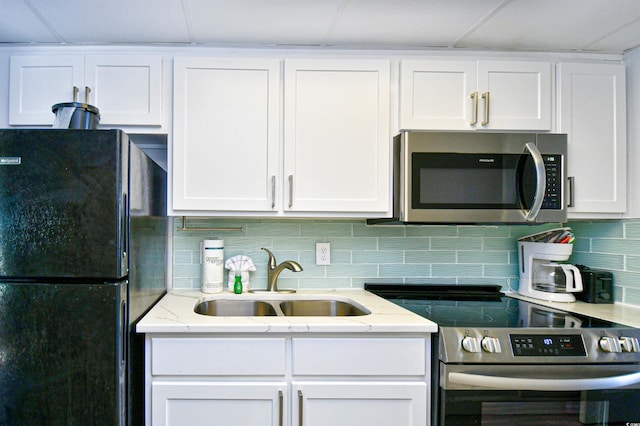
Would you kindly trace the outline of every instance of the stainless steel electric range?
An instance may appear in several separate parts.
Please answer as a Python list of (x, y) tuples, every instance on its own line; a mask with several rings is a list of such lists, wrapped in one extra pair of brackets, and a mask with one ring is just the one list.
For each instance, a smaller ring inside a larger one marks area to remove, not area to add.
[(610, 425), (640, 424), (640, 329), (554, 309), (509, 297), (501, 292), (499, 286), (487, 285), (458, 286), (453, 285), (364, 284), (366, 289), (438, 324), (439, 332), (432, 338), (432, 425), (583, 425), (587, 424)]

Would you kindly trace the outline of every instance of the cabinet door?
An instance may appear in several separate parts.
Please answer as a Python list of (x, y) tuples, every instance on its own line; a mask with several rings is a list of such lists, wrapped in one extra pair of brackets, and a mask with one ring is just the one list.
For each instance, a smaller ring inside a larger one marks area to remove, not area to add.
[(478, 61), (478, 92), (481, 97), (478, 112), (478, 128), (489, 129), (522, 130), (551, 130), (551, 64), (546, 62), (488, 61)]
[(279, 165), (280, 85), (280, 60), (255, 59), (174, 58), (174, 130), (172, 158), (173, 170), (173, 210), (242, 211), (271, 212), (277, 210), (278, 196), (277, 187), (280, 183)]
[(100, 124), (105, 125), (161, 125), (162, 89), (162, 56), (116, 55), (92, 55), (85, 58), (85, 86), (91, 89), (89, 98), (86, 102), (99, 108), (101, 117)]
[(472, 95), (476, 92), (477, 68), (475, 61), (446, 61), (408, 60), (401, 63), (400, 124), (401, 130), (423, 129), (442, 130), (469, 130), (474, 127), (473, 120), (475, 116), (474, 99)]
[(292, 397), (293, 401), (292, 418), (292, 425), (309, 426), (387, 426), (391, 425), (414, 426), (423, 426), (427, 424), (428, 414), (428, 396), (426, 383), (396, 382), (391, 383), (377, 382), (300, 382), (292, 382)]
[(344, 212), (383, 213), (390, 211), (390, 149), (389, 114), (390, 62), (385, 60), (301, 60), (285, 61), (285, 189), (285, 210), (299, 212)]
[[(100, 111), (102, 125), (161, 125), (162, 66), (160, 56), (93, 55), (85, 57), (81, 55), (69, 56), (58, 55), (54, 56), (15, 56), (11, 58), (10, 116), (9, 125), (51, 125), (55, 119), (50, 107), (55, 104), (74, 101), (74, 87), (79, 92), (75, 100), (95, 105)], [(87, 87), (90, 91), (87, 99)]]
[(9, 125), (51, 125), (55, 118), (51, 108), (54, 104), (74, 101), (74, 89), (83, 86), (84, 78), (83, 56), (78, 56), (56, 55), (57, 56), (12, 56), (10, 68), (9, 121)]
[(572, 206), (569, 210), (570, 217), (583, 217), (579, 214), (589, 214), (589, 217), (607, 217), (605, 213), (621, 213), (626, 211), (626, 116), (625, 65), (608, 64), (563, 63), (558, 65), (558, 86), (559, 110), (558, 123), (560, 132), (568, 134), (569, 147), (568, 152), (568, 175), (573, 178)]
[(249, 382), (237, 383), (230, 382), (164, 381), (154, 381), (151, 387), (152, 397), (151, 426), (217, 425), (268, 426), (283, 426), (287, 424), (286, 395), (286, 383)]

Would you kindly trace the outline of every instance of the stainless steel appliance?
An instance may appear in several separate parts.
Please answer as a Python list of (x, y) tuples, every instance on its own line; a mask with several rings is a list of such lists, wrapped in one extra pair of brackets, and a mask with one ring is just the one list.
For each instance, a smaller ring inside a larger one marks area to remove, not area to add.
[(165, 292), (165, 268), (167, 227), (166, 208), (166, 173), (132, 143), (124, 132), (117, 130), (43, 130), (11, 129), (0, 132), (0, 425), (107, 425), (144, 424), (144, 338), (134, 332), (137, 321)]
[(619, 324), (552, 309), (506, 296), (500, 292), (499, 286), (413, 285), (366, 284), (365, 288), (437, 323), (440, 331), (432, 338), (432, 424), (437, 425), (538, 425), (545, 424), (578, 425), (591, 424), (608, 425), (640, 423), (640, 330)]
[(394, 210), (392, 219), (370, 219), (368, 224), (401, 223), (527, 223), (564, 222), (567, 218), (566, 172), (567, 154), (567, 136), (562, 134), (489, 133), (469, 132), (404, 132), (393, 138), (394, 161)]

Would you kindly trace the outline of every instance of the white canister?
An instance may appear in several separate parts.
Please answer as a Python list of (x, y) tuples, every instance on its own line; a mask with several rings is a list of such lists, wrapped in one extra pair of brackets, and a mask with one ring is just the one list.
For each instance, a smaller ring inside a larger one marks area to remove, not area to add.
[(203, 240), (201, 244), (202, 286), (201, 291), (205, 293), (218, 293), (223, 291), (224, 287), (224, 244), (223, 240)]

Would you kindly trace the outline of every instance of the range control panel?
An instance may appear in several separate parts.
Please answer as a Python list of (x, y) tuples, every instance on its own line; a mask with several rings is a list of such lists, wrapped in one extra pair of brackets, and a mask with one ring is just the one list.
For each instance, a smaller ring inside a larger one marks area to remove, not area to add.
[(521, 334), (510, 334), (511, 344), (514, 356), (586, 356), (586, 350), (581, 335), (543, 335), (537, 334), (533, 335)]
[(602, 362), (611, 363), (640, 363), (640, 329), (630, 328), (597, 328), (569, 329), (525, 328), (521, 329), (503, 328), (485, 328), (441, 327), (439, 331), (438, 353), (441, 361), (457, 363), (541, 363), (561, 364), (569, 362), (588, 363)]

